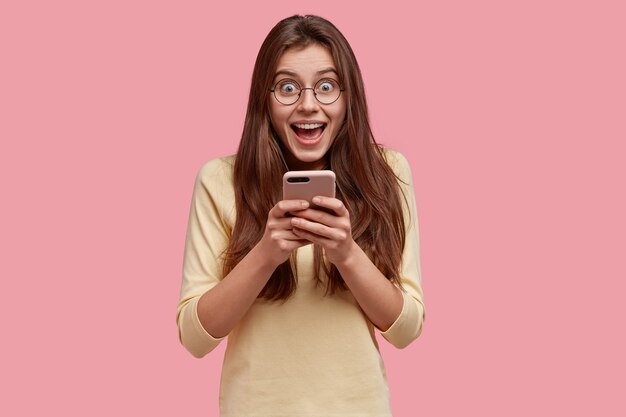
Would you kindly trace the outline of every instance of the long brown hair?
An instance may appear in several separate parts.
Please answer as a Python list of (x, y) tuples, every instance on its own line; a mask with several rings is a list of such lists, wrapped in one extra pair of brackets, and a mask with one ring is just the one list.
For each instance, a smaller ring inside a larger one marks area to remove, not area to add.
[[(327, 154), (330, 167), (336, 174), (337, 196), (349, 210), (352, 227), (352, 237), (382, 273), (391, 281), (400, 285), (399, 271), (405, 238), (405, 226), (402, 211), (403, 196), (397, 178), (385, 160), (382, 149), (374, 140), (370, 125), (361, 72), (349, 43), (334, 25), (321, 17), (296, 15), (280, 21), (270, 32), (261, 46), (254, 67), (245, 123), (234, 166), (234, 181), (236, 212), (236, 221), (224, 257), (224, 275), (228, 274), (263, 237), (268, 212), (281, 199), (282, 175), (287, 171), (277, 135), (271, 126), (268, 102), (278, 60), (287, 49), (318, 44), (329, 50), (336, 65), (341, 84), (347, 97), (346, 118)], [(297, 284), (295, 276), (295, 261), (293, 257), (277, 267), (258, 297), (270, 300), (285, 300), (295, 291)], [(336, 267), (325, 260), (320, 247), (316, 247), (314, 252), (315, 278), (322, 283), (322, 270), (328, 278), (326, 285), (326, 293), (348, 289)]]

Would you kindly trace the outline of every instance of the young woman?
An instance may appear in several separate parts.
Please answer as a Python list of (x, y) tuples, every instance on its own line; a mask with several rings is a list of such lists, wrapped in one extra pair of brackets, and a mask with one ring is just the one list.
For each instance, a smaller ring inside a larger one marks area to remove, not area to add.
[[(424, 318), (419, 261), (417, 220), (409, 166), (401, 154), (380, 148), (371, 134), (361, 72), (348, 42), (331, 23), (317, 16), (293, 16), (278, 23), (265, 39), (256, 60), (243, 133), (237, 155), (212, 160), (202, 167), (195, 182), (184, 256), (183, 281), (177, 315), (180, 341), (195, 357), (203, 357), (228, 336), (221, 382), (220, 404), (221, 416), (391, 416), (390, 401), (384, 366), (377, 345), (375, 330), (396, 347), (405, 347), (420, 335)], [(312, 170), (329, 169), (336, 173), (337, 198), (319, 197), (313, 206), (302, 200), (282, 200), (282, 175), (289, 170)]]

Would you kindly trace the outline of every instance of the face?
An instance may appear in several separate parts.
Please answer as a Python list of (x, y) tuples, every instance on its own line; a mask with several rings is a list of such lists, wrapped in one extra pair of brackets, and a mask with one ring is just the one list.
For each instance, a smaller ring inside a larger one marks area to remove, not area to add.
[[(342, 92), (337, 100), (331, 104), (321, 104), (315, 97), (311, 89), (302, 90), (300, 97), (296, 103), (291, 105), (281, 104), (271, 93), (269, 108), (271, 122), (283, 145), (285, 158), (290, 170), (311, 170), (324, 168), (325, 164), (324, 156), (332, 144), (344, 120), (346, 112), (345, 92)], [(294, 80), (303, 88), (313, 88), (320, 79), (332, 79), (338, 83), (339, 79), (331, 54), (324, 46), (314, 44), (303, 48), (288, 49), (279, 59), (273, 85), (284, 79)], [(329, 84), (322, 83), (318, 86), (323, 90), (328, 88)], [(283, 89), (293, 88), (293, 84), (285, 85)]]

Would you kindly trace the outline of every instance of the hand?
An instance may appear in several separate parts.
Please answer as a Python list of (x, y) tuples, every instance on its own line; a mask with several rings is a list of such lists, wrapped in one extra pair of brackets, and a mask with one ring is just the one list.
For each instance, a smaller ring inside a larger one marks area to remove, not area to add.
[(309, 207), (309, 203), (304, 200), (282, 200), (275, 205), (269, 212), (263, 236), (257, 245), (257, 248), (262, 251), (265, 257), (276, 266), (286, 261), (289, 257), (293, 250), (311, 243), (311, 242), (295, 235), (292, 230), (291, 217), (287, 217), (288, 213), (293, 215)]
[(292, 231), (295, 236), (301, 239), (305, 239), (313, 243), (318, 244), (324, 248), (327, 259), (332, 263), (336, 265), (346, 260), (349, 256), (355, 244), (351, 232), (351, 224), (348, 211), (341, 201), (335, 198), (325, 197), (315, 197), (313, 201), (317, 206), (330, 210), (328, 212), (313, 208), (306, 209), (293, 213), (294, 217), (290, 219), (293, 227)]

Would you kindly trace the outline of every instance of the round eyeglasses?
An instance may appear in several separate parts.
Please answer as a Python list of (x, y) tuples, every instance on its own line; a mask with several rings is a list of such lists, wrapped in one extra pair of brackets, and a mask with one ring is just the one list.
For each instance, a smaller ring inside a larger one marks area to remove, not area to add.
[(339, 82), (331, 78), (323, 78), (318, 81), (313, 88), (302, 88), (294, 79), (282, 79), (275, 84), (274, 88), (268, 91), (273, 92), (275, 97), (278, 102), (284, 105), (291, 105), (297, 102), (304, 90), (312, 90), (315, 97), (318, 102), (325, 105), (331, 104), (339, 99), (341, 92), (345, 90), (339, 86)]

